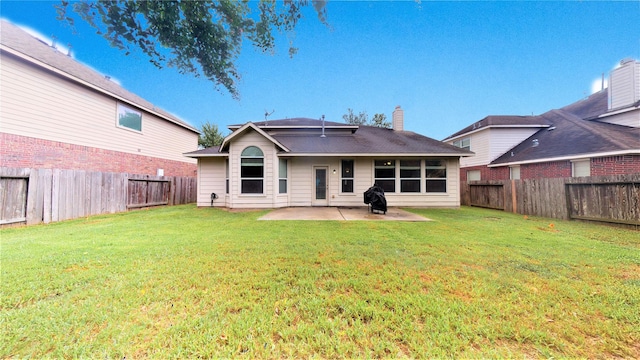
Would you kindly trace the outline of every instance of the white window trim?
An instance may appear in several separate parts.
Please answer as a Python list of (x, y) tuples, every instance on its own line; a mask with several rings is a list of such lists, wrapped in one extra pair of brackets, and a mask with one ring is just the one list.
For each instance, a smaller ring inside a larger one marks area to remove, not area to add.
[[(242, 196), (266, 196), (265, 187), (265, 160), (264, 151), (260, 147), (253, 145), (249, 145), (242, 150), (240, 154), (240, 175), (242, 174), (242, 166), (243, 168), (242, 159), (262, 159), (262, 178), (248, 178), (240, 176), (240, 182), (239, 194)], [(242, 184), (244, 180), (262, 180), (262, 193), (244, 193), (243, 191)], [(260, 150), (263, 156), (243, 156), (242, 154), (246, 149), (252, 147), (254, 147)]]
[[(355, 159), (347, 158), (343, 159), (340, 159), (340, 180), (339, 193), (344, 195), (347, 196), (351, 195), (355, 195)], [(351, 161), (352, 163), (351, 173), (351, 177), (343, 177), (343, 161)], [(342, 184), (343, 180), (351, 180), (352, 182), (352, 189), (354, 189), (350, 192), (343, 192), (343, 189)]]
[[(591, 176), (591, 159), (589, 158), (584, 158), (580, 159), (575, 159), (570, 161), (571, 163), (571, 176), (574, 177), (586, 177)], [(576, 164), (587, 164), (589, 173), (588, 175), (576, 175)]]
[[(142, 134), (143, 124), (143, 119), (142, 112), (129, 106), (124, 104), (125, 103), (118, 102), (116, 106), (116, 117), (115, 122), (117, 128), (122, 129), (133, 132), (138, 134)], [(138, 114), (140, 118), (140, 130), (134, 129), (120, 124), (120, 109), (122, 108), (129, 112)]]

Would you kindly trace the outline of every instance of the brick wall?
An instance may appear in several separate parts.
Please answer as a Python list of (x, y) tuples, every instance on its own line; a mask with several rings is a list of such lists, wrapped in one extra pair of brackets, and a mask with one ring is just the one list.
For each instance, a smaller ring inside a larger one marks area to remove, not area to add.
[[(626, 155), (622, 156), (615, 156), (596, 158), (591, 158), (591, 176), (629, 175), (640, 174), (640, 155)], [(570, 161), (564, 161), (548, 162), (520, 165), (520, 179), (572, 177), (572, 166)], [(509, 179), (509, 167), (489, 168), (485, 166), (475, 166), (471, 167), (461, 168), (460, 176), (462, 181), (467, 181), (467, 171), (474, 170), (481, 170), (481, 180), (502, 180)]]
[(640, 174), (640, 155), (625, 155), (623, 156), (616, 156), (597, 158), (591, 159), (591, 176), (616, 175), (623, 175)]
[(195, 176), (197, 171), (196, 164), (151, 157), (78, 145), (3, 133), (0, 133), (0, 166), (16, 168), (44, 168), (67, 169), (79, 169), (93, 171), (111, 172), (150, 175), (157, 175), (157, 169), (164, 169), (164, 176)]
[(467, 182), (467, 172), (470, 171), (479, 170), (481, 174), (481, 180), (498, 180), (509, 179), (509, 168), (505, 167), (489, 168), (485, 166), (475, 166), (469, 167), (461, 168), (460, 180)]
[(547, 162), (521, 165), (520, 170), (520, 179), (546, 178), (550, 178), (571, 177), (572, 173), (572, 169), (571, 162), (567, 160), (566, 161)]

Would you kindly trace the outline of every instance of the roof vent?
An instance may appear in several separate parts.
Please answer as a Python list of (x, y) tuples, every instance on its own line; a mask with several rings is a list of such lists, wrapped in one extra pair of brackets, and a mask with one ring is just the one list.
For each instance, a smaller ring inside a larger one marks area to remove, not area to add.
[(532, 142), (532, 147), (536, 147), (539, 146), (539, 140), (537, 139), (533, 139)]
[(556, 129), (556, 127), (554, 126), (551, 127), (547, 129), (547, 131), (551, 131)]

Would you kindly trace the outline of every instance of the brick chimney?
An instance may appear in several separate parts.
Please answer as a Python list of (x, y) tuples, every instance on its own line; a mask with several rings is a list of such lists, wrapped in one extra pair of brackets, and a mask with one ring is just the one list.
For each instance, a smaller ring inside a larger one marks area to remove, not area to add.
[(392, 129), (396, 131), (403, 131), (404, 129), (403, 122), (404, 124), (404, 116), (403, 111), (399, 105), (395, 107), (395, 108), (392, 115)]

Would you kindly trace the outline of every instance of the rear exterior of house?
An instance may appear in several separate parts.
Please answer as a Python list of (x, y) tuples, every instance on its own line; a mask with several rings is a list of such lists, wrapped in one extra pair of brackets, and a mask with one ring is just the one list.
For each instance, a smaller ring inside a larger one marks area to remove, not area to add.
[[(210, 148), (185, 154), (198, 160), (198, 206), (215, 206), (231, 208), (273, 208), (303, 206), (364, 206), (363, 193), (375, 183), (384, 188), (388, 206), (435, 207), (460, 207), (460, 194), (458, 174), (460, 157), (472, 155), (467, 151), (409, 131), (403, 131), (403, 111), (398, 107), (394, 113), (394, 129), (352, 125), (302, 118), (289, 119), (230, 126), (232, 132), (219, 147)], [(217, 198), (212, 200), (212, 192)]]
[(183, 176), (196, 176), (196, 161), (181, 155), (197, 146), (198, 130), (178, 118), (155, 107), (145, 100), (129, 92), (114, 82), (6, 21), (2, 21), (1, 34), (0, 82), (2, 86), (0, 101), (0, 167), (29, 168), (75, 169), (148, 175)]
[(575, 177), (639, 174), (640, 170), (640, 62), (626, 58), (610, 74), (609, 87), (573, 104), (535, 116), (489, 116), (448, 137), (442, 141), (474, 151), (476, 155), (462, 160), (460, 175), (462, 181)]

